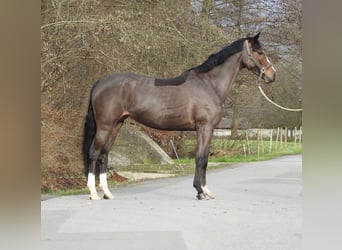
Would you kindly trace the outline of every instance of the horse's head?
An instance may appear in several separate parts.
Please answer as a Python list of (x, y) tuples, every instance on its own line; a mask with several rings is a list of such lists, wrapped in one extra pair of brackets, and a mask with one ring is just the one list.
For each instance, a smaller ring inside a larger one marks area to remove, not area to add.
[(262, 78), (266, 83), (270, 83), (275, 81), (276, 70), (275, 69), (266, 55), (260, 42), (259, 43), (259, 38), (260, 32), (256, 36), (252, 37), (248, 37), (245, 41), (243, 50), (244, 50), (242, 61), (243, 65), (254, 73), (259, 76), (258, 82)]

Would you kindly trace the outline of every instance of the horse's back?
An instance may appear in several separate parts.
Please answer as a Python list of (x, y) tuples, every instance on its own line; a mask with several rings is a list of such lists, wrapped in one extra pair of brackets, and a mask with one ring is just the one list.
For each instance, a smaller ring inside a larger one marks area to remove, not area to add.
[(130, 72), (117, 72), (102, 78), (99, 80), (99, 84), (97, 85), (104, 85), (108, 87), (111, 85), (115, 86), (118, 85), (140, 82), (153, 82), (154, 80), (155, 79), (147, 76), (134, 73)]
[(154, 82), (154, 78), (149, 77), (129, 72), (120, 72), (118, 73), (114, 73), (100, 79), (95, 83), (93, 87), (92, 94), (93, 98), (100, 95), (109, 95), (122, 92), (122, 91), (129, 92), (133, 91), (134, 87), (138, 84), (150, 84), (150, 85)]

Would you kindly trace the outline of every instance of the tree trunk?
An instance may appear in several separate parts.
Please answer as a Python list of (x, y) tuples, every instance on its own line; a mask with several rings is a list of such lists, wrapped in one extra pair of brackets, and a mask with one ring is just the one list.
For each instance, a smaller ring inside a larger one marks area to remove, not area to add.
[[(239, 97), (239, 90), (240, 84), (236, 83), (235, 84), (233, 88), (233, 92), (235, 89), (235, 93), (236, 94), (232, 95), (233, 105), (233, 112), (232, 123), (231, 134), (231, 138), (236, 138), (237, 136), (238, 125), (239, 111), (239, 103), (238, 105)], [(238, 37), (241, 38), (242, 36), (242, 31), (241, 27), (242, 21), (242, 14), (244, 2), (245, 1), (241, 0), (238, 3), (239, 12), (238, 19), (236, 25), (236, 29)]]
[(201, 19), (201, 29), (202, 37), (206, 37), (208, 29), (209, 23), (210, 11), (212, 7), (213, 1), (214, 0), (203, 0), (202, 4)]

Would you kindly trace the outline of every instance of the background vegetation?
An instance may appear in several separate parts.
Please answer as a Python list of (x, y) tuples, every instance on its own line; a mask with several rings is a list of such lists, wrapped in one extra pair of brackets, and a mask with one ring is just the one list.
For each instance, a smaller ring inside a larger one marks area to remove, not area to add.
[[(270, 1), (234, 0), (185, 0), (149, 0), (145, 1), (101, 0), (42, 0), (41, 9), (41, 144), (42, 190), (84, 185), (85, 181), (82, 172), (83, 168), (80, 154), (84, 117), (86, 113), (90, 88), (97, 79), (113, 72), (130, 71), (158, 77), (173, 77), (187, 69), (201, 63), (211, 54), (238, 38), (261, 31), (261, 37), (268, 54), (278, 71), (278, 78), (275, 84), (263, 87), (270, 97), (284, 106), (301, 107), (301, 40), (301, 22), (302, 8), (300, 0)], [(264, 101), (254, 85), (255, 77), (245, 72), (238, 77), (234, 88), (226, 103), (226, 117), (230, 118), (228, 124), (235, 130), (239, 127), (292, 127), (301, 125), (301, 113), (292, 113), (280, 110)], [(142, 128), (167, 150), (171, 150), (164, 143), (172, 138), (176, 140), (184, 135), (170, 132), (162, 132)], [(52, 183), (48, 181), (50, 176), (64, 176)]]

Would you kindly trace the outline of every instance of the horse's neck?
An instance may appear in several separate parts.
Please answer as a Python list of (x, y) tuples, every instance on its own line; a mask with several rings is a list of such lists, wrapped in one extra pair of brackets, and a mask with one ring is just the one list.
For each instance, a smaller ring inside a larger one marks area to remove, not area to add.
[(217, 66), (209, 72), (208, 71), (210, 81), (213, 86), (214, 87), (222, 102), (223, 102), (230, 91), (230, 90), (237, 75), (240, 69), (242, 54), (241, 52), (235, 54), (230, 57), (222, 64), (218, 66)]

